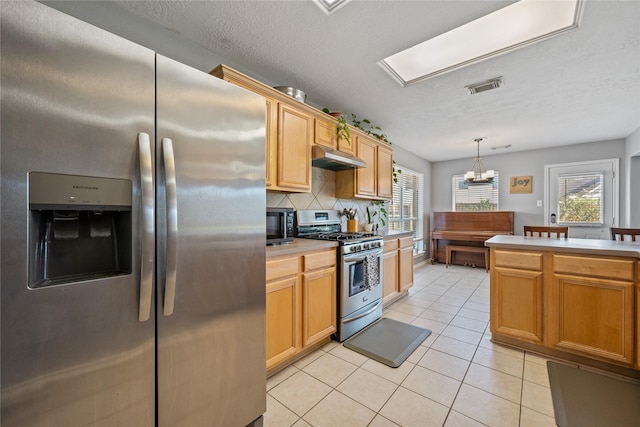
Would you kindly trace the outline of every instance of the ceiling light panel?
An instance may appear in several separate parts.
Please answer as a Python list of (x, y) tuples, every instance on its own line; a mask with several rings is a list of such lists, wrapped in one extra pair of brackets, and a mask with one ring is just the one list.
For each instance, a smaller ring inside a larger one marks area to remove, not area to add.
[(312, 0), (325, 14), (330, 15), (334, 13), (348, 3), (351, 0)]
[(499, 10), (388, 57), (378, 63), (404, 86), (478, 62), (552, 37), (577, 27), (581, 13), (582, 0), (559, 0), (553, 1), (522, 0)]

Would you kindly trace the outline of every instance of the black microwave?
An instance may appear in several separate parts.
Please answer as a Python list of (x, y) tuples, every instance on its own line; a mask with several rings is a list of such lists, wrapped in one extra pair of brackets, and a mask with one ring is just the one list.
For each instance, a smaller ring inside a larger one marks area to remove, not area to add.
[(267, 207), (266, 212), (266, 241), (267, 245), (283, 244), (293, 241), (294, 229), (294, 208), (285, 208)]

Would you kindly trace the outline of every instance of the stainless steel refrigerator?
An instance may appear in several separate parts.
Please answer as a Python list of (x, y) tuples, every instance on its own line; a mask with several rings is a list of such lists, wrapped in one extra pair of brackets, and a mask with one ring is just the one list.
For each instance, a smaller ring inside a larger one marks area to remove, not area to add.
[(259, 423), (266, 408), (265, 383), (265, 191), (264, 180), (265, 114), (263, 98), (38, 3), (1, 1), (1, 75), (0, 226), (1, 426), (241, 426)]

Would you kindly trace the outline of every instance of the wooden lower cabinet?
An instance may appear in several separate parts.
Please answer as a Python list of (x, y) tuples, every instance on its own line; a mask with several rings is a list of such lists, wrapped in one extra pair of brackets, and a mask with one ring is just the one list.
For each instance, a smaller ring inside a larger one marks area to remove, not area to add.
[(599, 257), (549, 252), (534, 252), (491, 248), (491, 254), (490, 315), (493, 340), (513, 345), (520, 342), (534, 349), (559, 357), (563, 355), (570, 359), (572, 355), (610, 364), (638, 368), (640, 364), (636, 356), (640, 339), (636, 305), (640, 296), (636, 260), (612, 257)]
[(307, 346), (312, 345), (335, 332), (337, 319), (336, 310), (336, 268), (334, 267), (307, 273), (303, 273), (302, 277), (303, 291), (303, 338), (302, 342), (303, 346)]
[(497, 315), (491, 317), (492, 330), (501, 334), (539, 344), (543, 344), (543, 302), (542, 298), (543, 290), (542, 271), (531, 271), (496, 267), (492, 273), (491, 288), (491, 311)]
[(554, 305), (554, 317), (557, 327), (552, 333), (552, 343), (555, 348), (608, 361), (613, 361), (623, 364), (634, 364), (635, 342), (635, 305), (634, 260), (604, 259), (580, 256), (553, 255), (554, 271), (552, 286), (552, 291), (557, 300)]
[(398, 253), (397, 248), (391, 251), (383, 254), (383, 299), (398, 292)]
[(267, 355), (266, 366), (268, 373), (289, 363), (308, 348), (327, 339), (336, 331), (337, 318), (336, 283), (336, 250), (332, 249), (267, 260), (266, 267), (266, 344)]
[(384, 240), (383, 261), (383, 303), (388, 304), (396, 300), (413, 285), (413, 239), (410, 235), (409, 237), (395, 238), (391, 237)]
[(543, 344), (543, 253), (501, 250), (495, 250), (495, 259), (492, 258), (490, 291), (491, 328), (492, 332), (538, 344)]
[(413, 237), (405, 237), (398, 239), (399, 248), (398, 253), (398, 283), (399, 291), (402, 292), (413, 286)]
[(268, 369), (295, 355), (300, 347), (299, 328), (300, 321), (299, 286), (298, 268), (299, 261), (298, 257), (290, 257), (267, 262), (266, 267), (267, 282), (266, 287), (266, 369)]
[(298, 287), (297, 277), (290, 278), (274, 282), (267, 285), (266, 302), (266, 350), (267, 358), (266, 365), (267, 369), (274, 366), (292, 356), (296, 353), (299, 346), (297, 325), (298, 325), (299, 310), (297, 301)]

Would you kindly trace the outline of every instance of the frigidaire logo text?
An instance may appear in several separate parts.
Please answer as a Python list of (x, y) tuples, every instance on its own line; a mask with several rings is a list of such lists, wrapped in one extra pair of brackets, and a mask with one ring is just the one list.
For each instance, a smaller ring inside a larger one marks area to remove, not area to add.
[(73, 185), (73, 188), (76, 189), (93, 190), (98, 190), (100, 189), (96, 186), (91, 186), (77, 185)]

